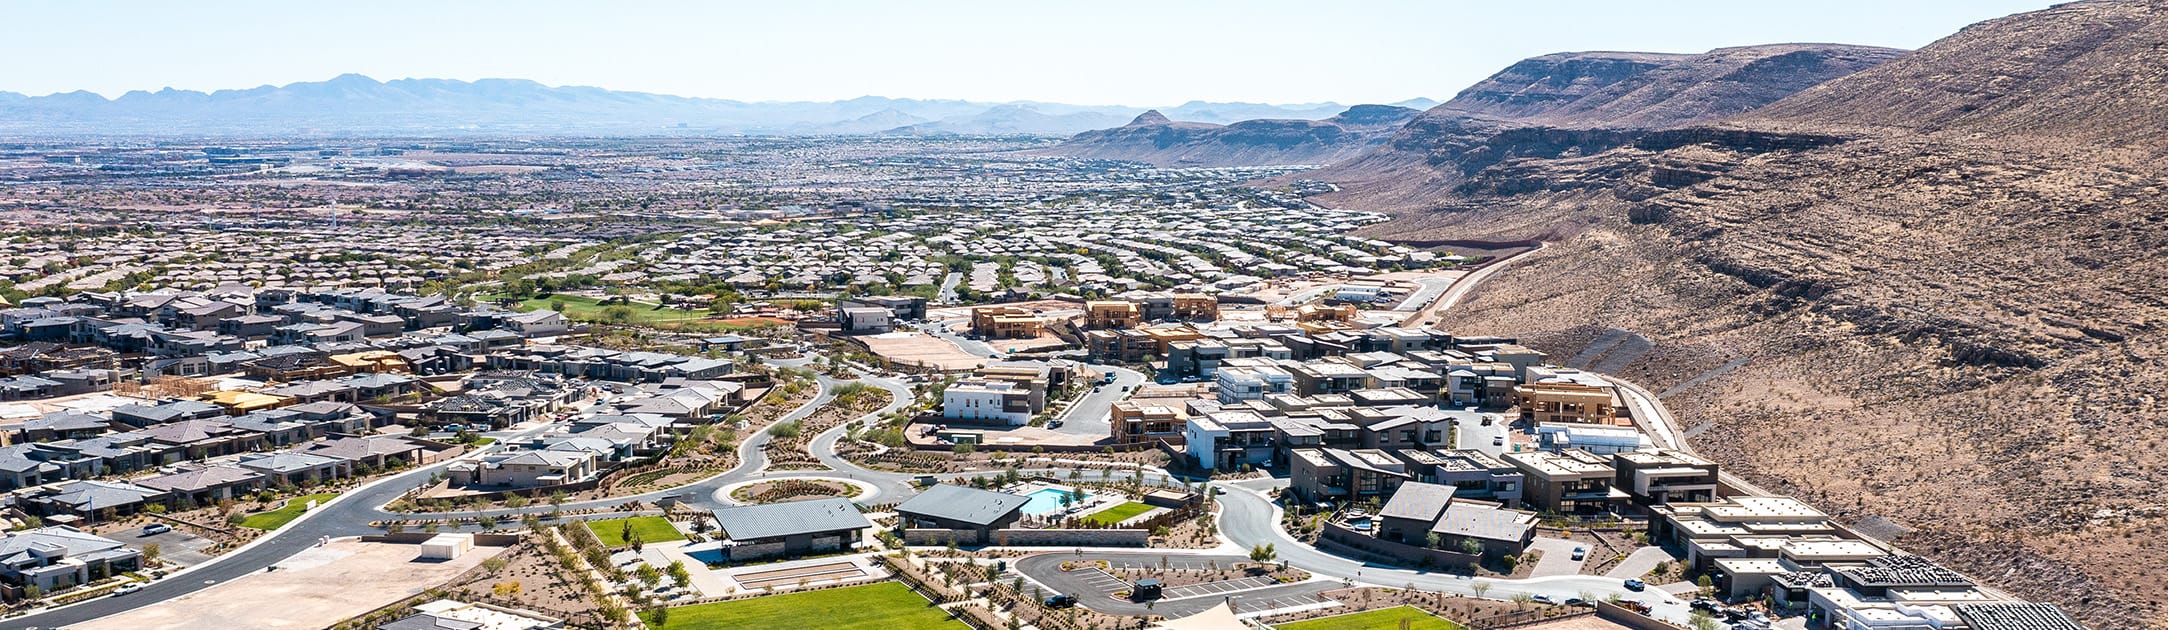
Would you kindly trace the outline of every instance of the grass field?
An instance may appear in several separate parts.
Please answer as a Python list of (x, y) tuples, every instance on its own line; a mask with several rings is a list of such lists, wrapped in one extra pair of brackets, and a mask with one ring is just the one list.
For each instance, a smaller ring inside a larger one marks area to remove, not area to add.
[(1275, 625), (1276, 630), (1398, 630), (1400, 621), (1406, 619), (1411, 621), (1409, 630), (1463, 630), (1464, 626), (1408, 606), (1402, 606), (1393, 608)]
[(823, 630), (967, 630), (969, 626), (949, 618), (947, 613), (931, 605), (929, 601), (898, 582), (884, 582), (868, 585), (670, 608), (664, 623), (657, 624), (654, 613), (641, 613), (649, 627), (665, 630), (698, 630), (752, 628), (819, 628)]
[[(519, 303), (518, 310), (554, 309), (553, 304), (562, 302), (563, 307), (560, 311), (568, 318), (581, 321), (610, 322), (607, 311), (617, 305), (604, 305), (596, 298), (563, 294), (555, 294), (545, 297), (530, 298)], [(671, 308), (659, 308), (654, 305), (636, 303), (624, 305), (631, 315), (627, 323), (649, 325), (660, 323), (694, 321), (706, 318), (710, 314), (705, 311)]]
[(605, 546), (614, 547), (628, 544), (624, 535), (624, 523), (630, 522), (632, 531), (644, 542), (663, 542), (684, 540), (684, 536), (665, 518), (653, 516), (643, 516), (624, 519), (615, 519), (585, 522), (587, 526)]
[(1136, 502), (1127, 502), (1087, 516), (1083, 520), (1092, 523), (1111, 526), (1138, 515), (1151, 510), (1152, 506)]
[(277, 509), (247, 516), (240, 526), (264, 530), (275, 530), (302, 515), (311, 500), (321, 503), (328, 501), (338, 493), (319, 493), (301, 496), (290, 500), (283, 506)]

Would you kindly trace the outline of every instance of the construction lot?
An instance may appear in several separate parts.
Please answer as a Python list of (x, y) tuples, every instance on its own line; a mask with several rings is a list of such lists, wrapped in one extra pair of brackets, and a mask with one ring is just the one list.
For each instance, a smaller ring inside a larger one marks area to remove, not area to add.
[(944, 371), (967, 371), (991, 360), (966, 353), (948, 341), (921, 332), (894, 332), (854, 337), (876, 355), (897, 363), (935, 368)]
[(70, 627), (83, 630), (149, 630), (235, 627), (235, 620), (248, 620), (247, 627), (256, 630), (314, 630), (404, 599), (426, 588), (447, 582), (504, 549), (479, 546), (453, 561), (418, 561), (420, 545), (344, 541), (310, 549), (280, 562), (273, 571), (255, 574), (175, 599)]

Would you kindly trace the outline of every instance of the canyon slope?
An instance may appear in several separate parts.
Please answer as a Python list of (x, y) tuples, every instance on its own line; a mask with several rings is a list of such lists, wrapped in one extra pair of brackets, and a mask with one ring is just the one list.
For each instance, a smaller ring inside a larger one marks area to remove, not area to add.
[(1402, 219), (1368, 229), (1370, 236), (1399, 240), (1544, 238), (1551, 242), (1487, 283), (1442, 324), (1460, 334), (1510, 334), (1563, 359), (1601, 340), (1636, 334), (1653, 344), (1604, 361), (1665, 398), (1695, 449), (1762, 486), (1802, 498), (1900, 545), (2028, 598), (2058, 603), (2095, 628), (2168, 627), (2168, 540), (2152, 535), (2168, 525), (2163, 445), (2168, 428), (2168, 162), (2168, 72), (2168, 2), (2079, 2), (1976, 24), (1908, 55), (1802, 86), (1758, 106), (1739, 108), (1782, 91), (1678, 84), (1656, 92), (1632, 85), (1678, 58), (1614, 54), (1540, 61), (1586, 66), (1568, 82), (1543, 69), (1502, 73), (1410, 123), (1384, 149), (1319, 173), (1346, 187), (1318, 200), (1332, 206), (1395, 211)]
[(1381, 146), (1396, 130), (1419, 114), (1418, 110), (1390, 105), (1359, 105), (1324, 120), (1278, 119), (1248, 120), (1225, 125), (1171, 120), (1157, 111), (1148, 111), (1122, 127), (1083, 132), (1039, 154), (1146, 162), (1160, 166), (1233, 166), (1326, 164), (1350, 158)]

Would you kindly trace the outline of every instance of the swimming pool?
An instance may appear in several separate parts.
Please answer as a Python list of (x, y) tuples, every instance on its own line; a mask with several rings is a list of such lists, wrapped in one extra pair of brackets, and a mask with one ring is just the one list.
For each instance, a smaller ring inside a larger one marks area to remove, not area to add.
[[(1025, 495), (1029, 499), (1022, 509), (1022, 513), (1032, 515), (1038, 515), (1060, 510), (1063, 506), (1062, 497), (1069, 495), (1068, 491), (1057, 488), (1043, 488)], [(1090, 497), (1087, 493), (1086, 498)]]

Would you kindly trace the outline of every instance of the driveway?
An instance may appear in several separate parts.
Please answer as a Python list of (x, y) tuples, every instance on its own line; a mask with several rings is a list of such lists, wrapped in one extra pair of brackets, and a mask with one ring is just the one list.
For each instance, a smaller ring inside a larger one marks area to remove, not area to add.
[(1536, 537), (1528, 549), (1542, 551), (1539, 562), (1532, 571), (1531, 577), (1541, 577), (1579, 574), (1586, 559), (1576, 561), (1572, 558), (1574, 550), (1584, 546), (1580, 543), (1560, 538)]
[(1606, 576), (1620, 578), (1636, 578), (1648, 573), (1660, 563), (1675, 560), (1666, 550), (1655, 546), (1645, 546), (1634, 551), (1623, 561), (1606, 572)]
[(1143, 373), (1120, 367), (1104, 365), (1092, 365), (1092, 369), (1108, 372), (1114, 376), (1114, 382), (1097, 386), (1097, 391), (1088, 391), (1070, 406), (1061, 417), (1064, 426), (1053, 430), (1064, 434), (1105, 438), (1110, 436), (1111, 426), (1110, 419), (1112, 405), (1129, 397), (1147, 379)]

